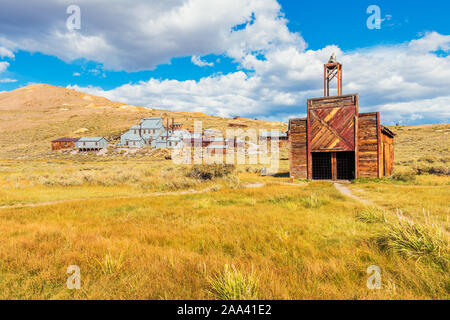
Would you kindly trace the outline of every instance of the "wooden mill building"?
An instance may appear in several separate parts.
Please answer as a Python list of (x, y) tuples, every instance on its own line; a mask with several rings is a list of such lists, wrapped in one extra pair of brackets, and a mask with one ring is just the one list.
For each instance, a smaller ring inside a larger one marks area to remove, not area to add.
[(51, 141), (51, 150), (55, 151), (56, 150), (66, 149), (70, 149), (75, 147), (75, 143), (77, 142), (79, 138), (61, 138)]
[[(307, 118), (289, 119), (290, 177), (305, 179), (332, 180), (351, 179), (362, 177), (380, 177), (392, 175), (394, 159), (394, 134), (387, 128), (381, 125), (380, 112), (364, 113), (359, 113), (359, 94), (342, 95), (342, 65), (332, 56), (328, 63), (324, 65), (324, 98), (307, 99)], [(337, 78), (337, 96), (330, 96), (330, 81)]]

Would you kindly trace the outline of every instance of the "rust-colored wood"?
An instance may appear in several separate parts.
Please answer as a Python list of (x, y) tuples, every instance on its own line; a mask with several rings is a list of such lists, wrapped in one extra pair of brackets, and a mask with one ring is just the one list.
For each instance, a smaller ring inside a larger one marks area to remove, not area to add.
[(382, 173), (382, 154), (381, 135), (381, 131), (380, 114), (378, 111), (376, 114), (377, 121), (376, 123), (377, 129), (377, 151), (378, 169), (377, 167), (378, 173), (378, 178), (380, 178), (383, 176)]
[(355, 95), (328, 97), (308, 100), (307, 116), (309, 129), (308, 134), (308, 142), (310, 146), (310, 152), (355, 151), (355, 117), (358, 111), (356, 104), (357, 99)]
[[(307, 112), (307, 159), (307, 179), (312, 179), (312, 162), (311, 143), (311, 134), (310, 119), (309, 112)], [(307, 111), (311, 106), (311, 102), (309, 101), (307, 101)]]
[(358, 117), (356, 114), (354, 118), (355, 126), (355, 138), (354, 136), (355, 142), (354, 141), (355, 147), (355, 179), (356, 179), (360, 176), (358, 175), (359, 171), (358, 169), (359, 167), (359, 155), (358, 136), (359, 131), (358, 124)]
[(337, 62), (331, 62), (333, 63), (328, 63), (324, 65), (324, 96), (326, 97), (330, 95), (330, 84), (332, 80), (336, 77), (337, 81), (337, 94), (338, 96), (342, 95), (342, 64), (341, 64)]
[(357, 162), (358, 177), (369, 177), (376, 178), (378, 175), (378, 150), (377, 127), (377, 113), (360, 113), (358, 117), (358, 153)]
[(289, 124), (289, 146), (290, 175), (293, 179), (294, 178), (306, 179), (308, 174), (308, 161), (307, 138), (307, 119), (290, 119)]
[(393, 173), (394, 159), (394, 138), (391, 136), (382, 131), (381, 133), (382, 157), (381, 165), (382, 167), (382, 176), (389, 176)]

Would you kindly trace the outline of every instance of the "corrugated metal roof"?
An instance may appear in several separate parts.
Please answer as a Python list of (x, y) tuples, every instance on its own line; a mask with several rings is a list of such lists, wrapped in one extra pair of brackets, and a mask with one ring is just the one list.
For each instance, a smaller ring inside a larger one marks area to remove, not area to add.
[(78, 142), (97, 142), (103, 139), (107, 140), (103, 137), (83, 137), (79, 139)]

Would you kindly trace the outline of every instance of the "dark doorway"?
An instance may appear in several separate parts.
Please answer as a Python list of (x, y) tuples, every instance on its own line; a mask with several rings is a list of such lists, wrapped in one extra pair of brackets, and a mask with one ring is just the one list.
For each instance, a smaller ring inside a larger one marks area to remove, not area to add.
[(337, 179), (340, 180), (351, 180), (355, 178), (355, 153), (351, 151), (345, 152), (337, 152), (336, 155), (336, 159)]
[(331, 157), (331, 153), (329, 152), (313, 152), (312, 155), (312, 179), (317, 180), (331, 180), (332, 178)]
[(355, 178), (355, 153), (351, 151), (347, 152), (341, 151), (343, 152), (312, 152), (312, 180), (350, 180)]

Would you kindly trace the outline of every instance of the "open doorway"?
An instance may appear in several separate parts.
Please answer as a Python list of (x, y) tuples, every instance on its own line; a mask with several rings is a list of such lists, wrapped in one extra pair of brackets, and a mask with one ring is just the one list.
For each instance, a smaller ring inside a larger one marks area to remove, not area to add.
[(331, 152), (313, 152), (312, 155), (312, 179), (315, 180), (331, 180), (332, 178)]
[(355, 178), (355, 153), (352, 151), (345, 151), (340, 152), (312, 152), (312, 180), (350, 180)]
[(336, 175), (338, 180), (351, 180), (355, 178), (355, 153), (351, 151), (348, 151), (344, 152), (336, 152)]

